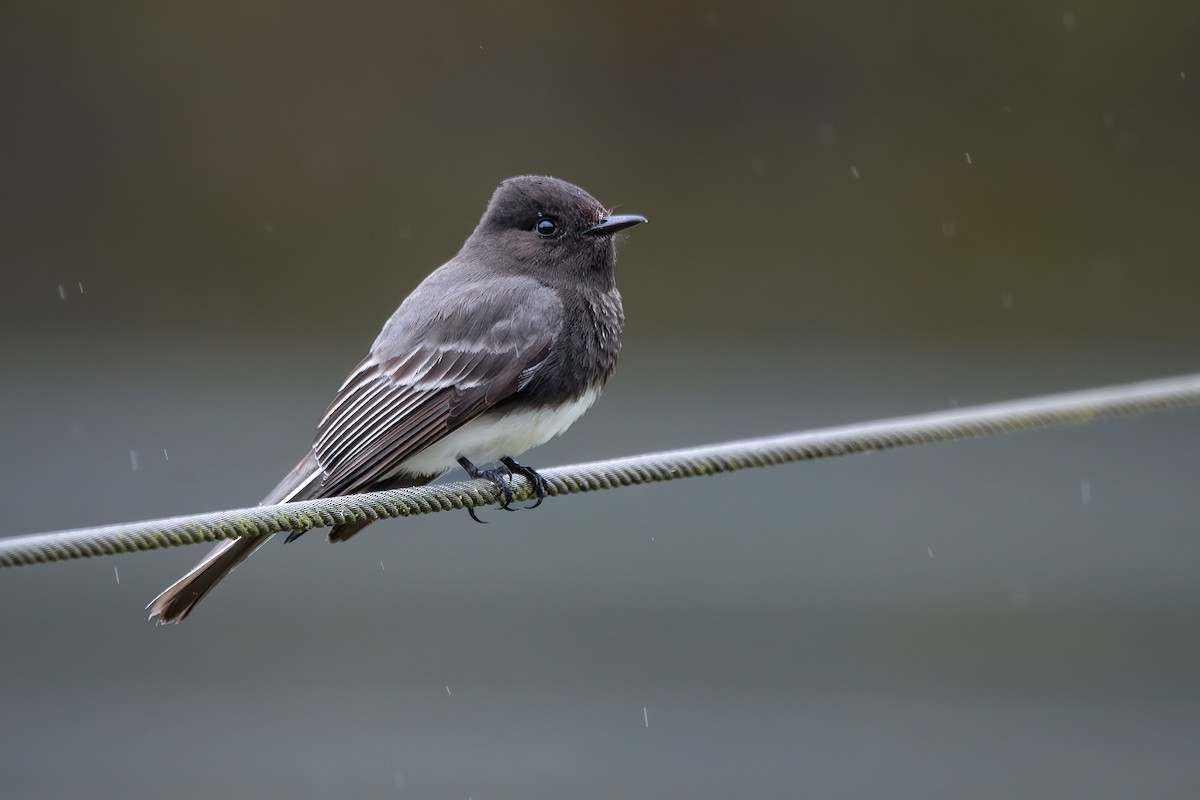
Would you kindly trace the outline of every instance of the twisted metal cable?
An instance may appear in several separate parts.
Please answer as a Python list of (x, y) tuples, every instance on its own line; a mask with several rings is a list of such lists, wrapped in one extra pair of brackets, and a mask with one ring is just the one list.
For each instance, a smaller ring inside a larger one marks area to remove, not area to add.
[[(1200, 374), (856, 424), (542, 470), (551, 497), (893, 448), (1087, 422), (1099, 419), (1200, 406)], [(329, 498), (50, 533), (0, 538), (0, 568), (166, 548), (243, 536), (255, 536), (489, 505), (499, 501), (499, 490), (489, 481), (482, 479)], [(529, 500), (532, 486), (522, 477), (513, 477), (515, 500)]]

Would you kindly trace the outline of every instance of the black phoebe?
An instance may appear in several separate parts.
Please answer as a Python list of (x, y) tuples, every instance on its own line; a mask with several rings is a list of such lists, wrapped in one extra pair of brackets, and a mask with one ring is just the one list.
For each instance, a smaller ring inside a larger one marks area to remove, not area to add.
[[(508, 479), (516, 472), (532, 481), (540, 504), (546, 486), (537, 473), (512, 458), (562, 433), (593, 404), (616, 364), (624, 315), (615, 282), (615, 233), (646, 220), (638, 215), (612, 215), (583, 189), (552, 177), (524, 176), (506, 180), (496, 189), (481, 220), (456, 256), (427, 277), (405, 300), (386, 323), (367, 356), (345, 381), (322, 418), (311, 450), (261, 503), (269, 504), (426, 484), (459, 464), (473, 477), (488, 477), (501, 487), (505, 509), (513, 498)], [(180, 622), (217, 583), (271, 536), (225, 540), (192, 570), (147, 606), (160, 623)], [(333, 526), (329, 541), (346, 541), (369, 523)], [(474, 465), (497, 460), (504, 467), (484, 470)]]

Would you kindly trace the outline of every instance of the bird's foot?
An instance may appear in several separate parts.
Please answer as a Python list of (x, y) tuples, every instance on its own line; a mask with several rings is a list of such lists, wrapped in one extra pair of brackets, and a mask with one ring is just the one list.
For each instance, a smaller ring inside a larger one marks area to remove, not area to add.
[[(512, 485), (512, 478), (515, 473), (529, 480), (537, 501), (527, 508), (537, 508), (547, 495), (548, 482), (537, 472), (531, 468), (520, 464), (510, 457), (504, 457), (500, 461), (501, 468), (481, 469), (464, 457), (459, 457), (458, 462), (471, 478), (482, 478), (491, 481), (501, 493), (500, 508), (507, 511), (517, 511), (511, 505), (515, 500)], [(473, 507), (468, 507), (468, 512), (472, 519), (486, 525), (486, 521), (479, 519)]]
[(533, 505), (525, 507), (529, 509), (534, 509), (541, 505), (547, 495), (548, 483), (538, 472), (527, 466), (520, 464), (510, 457), (503, 457), (500, 462), (510, 470), (510, 474), (516, 474), (525, 477), (531, 484), (536, 500)]
[[(516, 511), (510, 507), (514, 499), (511, 483), (512, 469), (506, 464), (502, 464), (503, 468), (483, 469), (476, 467), (471, 461), (464, 457), (459, 457), (458, 462), (471, 478), (476, 479), (482, 478), (491, 481), (501, 493), (500, 508), (505, 510)], [(485, 525), (487, 522), (478, 518), (473, 507), (468, 507), (468, 513), (474, 521)]]

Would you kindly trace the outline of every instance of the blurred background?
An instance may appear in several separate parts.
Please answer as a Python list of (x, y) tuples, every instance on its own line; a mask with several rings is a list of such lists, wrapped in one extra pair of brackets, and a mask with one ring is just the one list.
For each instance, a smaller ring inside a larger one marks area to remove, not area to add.
[[(602, 401), (568, 434), (525, 459), (544, 467), (1199, 370), (1200, 7), (1193, 3), (629, 3), (299, 4), (262, 0), (242, 3), (6, 3), (0, 11), (0, 368), (3, 534), (18, 534), (252, 505), (305, 453), (321, 410), (402, 297), (462, 243), (500, 179), (534, 171), (572, 180), (621, 211), (651, 218), (622, 242), (618, 275), (629, 316), (622, 362)], [(1200, 415), (1185, 412), (575, 497), (475, 526), (463, 512), (379, 524), (347, 546), (329, 547), (319, 533), (264, 548), (178, 628), (149, 625), (142, 607), (204, 554), (202, 547), (6, 571), (0, 577), (1, 768), (7, 797), (827, 797), (1195, 797), (1200, 789), (1200, 569), (1195, 458)]]

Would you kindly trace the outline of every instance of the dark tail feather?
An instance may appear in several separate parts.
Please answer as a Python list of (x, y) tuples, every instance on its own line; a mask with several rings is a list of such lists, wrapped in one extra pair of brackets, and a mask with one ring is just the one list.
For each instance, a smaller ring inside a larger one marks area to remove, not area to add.
[(330, 528), (327, 537), (330, 542), (345, 542), (370, 524), (370, 522), (362, 522), (360, 523), (352, 523), (334, 526)]
[[(154, 599), (148, 606), (152, 618), (157, 617), (160, 624), (181, 622), (206, 595), (231, 571), (271, 538), (273, 535), (228, 540), (218, 545), (192, 570)], [(320, 496), (322, 491), (332, 491), (338, 487), (323, 486), (319, 466), (314, 455), (310, 452), (261, 503), (266, 504), (280, 503)], [(404, 476), (371, 486), (359, 491), (370, 491), (424, 485), (438, 476), (419, 477)], [(370, 521), (338, 525), (331, 528), (328, 534), (329, 541), (338, 542), (346, 541), (367, 526)], [(289, 542), (299, 536), (301, 532), (294, 532), (287, 538)]]
[(151, 618), (157, 617), (159, 624), (177, 623), (185, 619), (195, 606), (233, 569), (267, 541), (271, 536), (230, 539), (221, 543), (192, 570), (154, 599), (148, 606)]
[[(218, 544), (196, 567), (165, 590), (148, 605), (151, 618), (157, 617), (160, 624), (177, 623), (185, 619), (194, 608), (226, 575), (270, 539), (271, 535), (259, 537), (231, 539)], [(310, 451), (262, 502), (266, 504), (283, 502), (311, 495), (317, 482), (318, 465), (314, 455)]]

